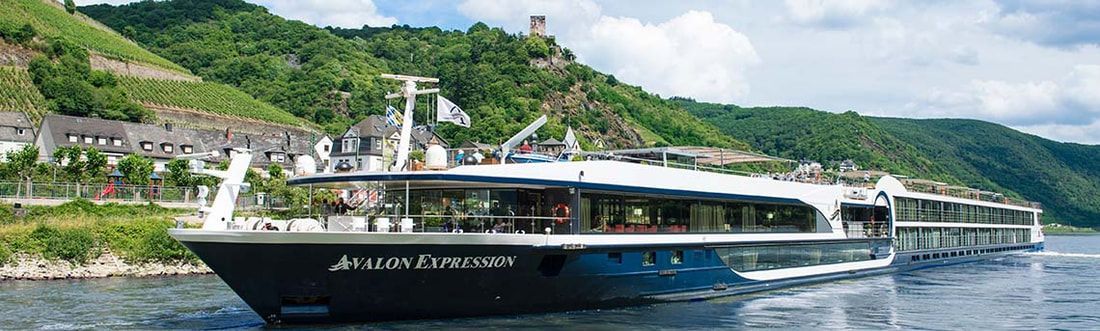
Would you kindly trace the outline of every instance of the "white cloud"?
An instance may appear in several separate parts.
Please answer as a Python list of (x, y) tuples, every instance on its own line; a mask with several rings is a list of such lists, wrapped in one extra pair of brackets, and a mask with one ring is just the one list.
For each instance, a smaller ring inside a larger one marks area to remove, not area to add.
[(790, 19), (798, 24), (831, 28), (845, 28), (857, 25), (860, 21), (876, 11), (886, 8), (889, 3), (879, 0), (786, 0), (785, 3)]
[(572, 44), (582, 60), (613, 73), (619, 79), (644, 86), (649, 90), (666, 97), (674, 95), (691, 97), (716, 102), (733, 102), (749, 93), (749, 85), (745, 76), (745, 69), (760, 62), (758, 55), (747, 37), (726, 25), (716, 22), (709, 12), (689, 11), (666, 22), (658, 24), (645, 24), (636, 19), (604, 16), (576, 41)]
[(297, 20), (320, 26), (335, 26), (349, 28), (357, 28), (367, 25), (374, 27), (389, 26), (398, 23), (397, 18), (386, 16), (380, 13), (372, 0), (260, 0), (254, 2), (266, 7), (273, 13), (288, 19)]
[(995, 0), (998, 7), (997, 14), (986, 20), (987, 25), (995, 32), (1010, 38), (1025, 40), (1044, 45), (1068, 48), (1089, 45), (1095, 46), (1100, 45), (1100, 1), (1041, 1)]
[(1100, 117), (1100, 98), (1097, 94), (1100, 89), (1100, 65), (1078, 65), (1067, 75), (1059, 81), (1044, 80), (1015, 83), (998, 80), (976, 80), (971, 82), (960, 91), (932, 90), (925, 100), (910, 105), (917, 107), (929, 107), (922, 112), (924, 116), (976, 117), (1021, 127), (1029, 127), (1042, 132), (1055, 132), (1054, 128), (1063, 129), (1073, 126), (1093, 125)]
[(1024, 132), (1040, 136), (1052, 140), (1064, 142), (1072, 142), (1088, 144), (1100, 144), (1100, 138), (1097, 134), (1100, 130), (1100, 119), (1087, 124), (1074, 124), (1070, 125), (1064, 124), (1045, 124), (1025, 126), (1013, 126), (1014, 129)]
[(514, 32), (526, 32), (529, 15), (546, 15), (548, 32), (555, 35), (560, 43), (574, 51), (579, 61), (616, 76), (620, 80), (645, 87), (649, 91), (665, 96), (683, 96), (718, 102), (742, 101), (749, 91), (745, 69), (761, 62), (749, 38), (725, 24), (718, 22), (710, 12), (690, 10), (660, 23), (644, 22), (635, 18), (604, 15), (600, 6), (590, 0), (548, 1), (533, 0), (515, 1), (491, 0), (468, 0), (459, 5), (459, 11), (470, 18), (503, 25)]
[(559, 1), (543, 0), (467, 0), (458, 5), (458, 9), (463, 15), (470, 18), (504, 25), (505, 28), (515, 32), (521, 31), (526, 32), (529, 24), (529, 15), (547, 15), (549, 32), (555, 33), (589, 25), (600, 18), (601, 7), (592, 1), (588, 0), (563, 0)]

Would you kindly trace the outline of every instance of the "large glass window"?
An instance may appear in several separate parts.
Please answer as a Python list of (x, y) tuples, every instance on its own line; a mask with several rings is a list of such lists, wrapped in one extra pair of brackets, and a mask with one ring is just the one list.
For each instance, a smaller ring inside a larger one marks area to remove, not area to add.
[(724, 232), (742, 233), (747, 232), (815, 232), (820, 214), (810, 206), (787, 204), (772, 204), (726, 201), (658, 198), (600, 193), (583, 193), (581, 200), (581, 228), (583, 232), (634, 233)]
[[(445, 190), (409, 190), (409, 215), (429, 228), (445, 231), (461, 230), (465, 232), (475, 231), (482, 232), (489, 230), (512, 233), (518, 231), (529, 233), (541, 233), (544, 225), (541, 221), (549, 216), (549, 210), (543, 210), (542, 194), (538, 191), (509, 189), (449, 189)], [(386, 204), (399, 205), (394, 211), (385, 211), (384, 214), (394, 214), (403, 213), (404, 190), (399, 189), (386, 192)]]
[(719, 256), (726, 264), (735, 270), (742, 272), (809, 266), (870, 260), (870, 242), (854, 242), (850, 243), (780, 245), (745, 246), (716, 248)]
[(981, 245), (988, 245), (1029, 242), (1031, 238), (1030, 229), (988, 228), (929, 227), (898, 227), (897, 232), (896, 247), (901, 251), (923, 250), (932, 249), (963, 247)]
[(899, 197), (895, 199), (897, 211), (898, 221), (915, 222), (942, 222), (965, 223), (1000, 224), (1019, 225), (1033, 225), (1033, 212), (1002, 208), (998, 208), (965, 204), (918, 199)]

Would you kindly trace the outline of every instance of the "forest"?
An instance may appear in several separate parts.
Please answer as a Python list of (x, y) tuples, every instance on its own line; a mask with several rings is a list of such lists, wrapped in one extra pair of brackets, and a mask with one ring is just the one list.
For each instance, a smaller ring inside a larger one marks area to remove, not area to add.
[(1063, 222), (1081, 226), (1098, 226), (1100, 221), (1100, 161), (1100, 146), (1057, 142), (1024, 133), (996, 124), (974, 120), (950, 119), (912, 119), (867, 117), (851, 112), (837, 114), (800, 107), (747, 107), (696, 102), (690, 99), (676, 98), (691, 113), (717, 126), (725, 133), (750, 144), (755, 148), (770, 154), (795, 159), (806, 158), (823, 162), (851, 159), (863, 167), (888, 171), (895, 174), (936, 180), (951, 184), (1004, 193), (1010, 196), (1041, 202), (1044, 206), (1044, 222)]
[[(552, 115), (543, 135), (561, 138), (569, 125), (580, 131), (582, 144), (590, 147), (598, 136), (610, 147), (633, 147), (640, 144), (705, 145), (728, 147), (748, 147), (700, 121), (668, 101), (572, 61), (572, 52), (547, 38), (533, 38), (510, 33), (478, 22), (464, 31), (396, 26), (387, 28), (325, 29), (271, 15), (262, 7), (234, 0), (184, 0), (163, 2), (139, 2), (117, 7), (106, 5), (80, 7), (80, 11), (113, 28), (155, 52), (208, 80), (231, 85), (265, 102), (323, 126), (329, 134), (342, 134), (347, 127), (370, 114), (382, 114), (387, 102), (381, 97), (397, 89), (396, 83), (378, 78), (379, 73), (397, 73), (441, 78), (441, 94), (460, 105), (472, 116), (473, 126), (470, 130), (442, 124), (437, 129), (448, 140), (459, 142), (469, 140), (496, 143), (512, 135), (544, 112)], [(425, 98), (418, 107), (430, 107)]]

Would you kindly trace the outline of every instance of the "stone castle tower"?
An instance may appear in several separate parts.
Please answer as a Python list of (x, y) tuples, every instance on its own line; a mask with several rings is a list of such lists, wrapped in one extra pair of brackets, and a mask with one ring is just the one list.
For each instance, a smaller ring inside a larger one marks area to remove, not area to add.
[(529, 35), (533, 36), (546, 37), (546, 19), (544, 15), (531, 15), (530, 18), (530, 31)]

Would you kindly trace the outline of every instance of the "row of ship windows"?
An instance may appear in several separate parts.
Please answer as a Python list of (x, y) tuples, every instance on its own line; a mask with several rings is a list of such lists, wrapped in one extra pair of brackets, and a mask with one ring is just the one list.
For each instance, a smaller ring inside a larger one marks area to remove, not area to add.
[(929, 200), (898, 197), (896, 201), (896, 213), (898, 221), (919, 222), (947, 222), (1022, 225), (1031, 225), (1035, 223), (1033, 212), (1017, 210)]
[[(872, 259), (870, 244), (866, 242), (857, 242), (853, 243), (837, 243), (784, 245), (770, 245), (717, 248), (714, 251), (727, 266), (741, 272), (812, 266), (818, 265), (864, 261)], [(657, 266), (659, 256), (657, 251), (646, 251), (641, 254), (641, 263), (643, 267)], [(679, 265), (685, 263), (684, 250), (672, 250), (667, 256), (670, 265)], [(610, 252), (607, 256), (609, 262), (615, 264), (623, 264), (623, 252)], [(697, 259), (702, 257), (702, 252), (696, 251)], [(708, 258), (712, 255), (707, 250)]]
[[(119, 138), (96, 137), (88, 136), (80, 136), (72, 134), (68, 135), (68, 142), (75, 143), (82, 142), (90, 145), (97, 144), (103, 146), (108, 145), (108, 140), (112, 146), (123, 146), (123, 141)], [(170, 143), (162, 143), (161, 146), (162, 151), (166, 153), (174, 153), (174, 145)], [(141, 148), (146, 151), (152, 151), (155, 145), (151, 142), (141, 142)], [(193, 146), (189, 145), (180, 145), (181, 149), (183, 153), (188, 154), (193, 152)]]
[(898, 227), (897, 232), (897, 237), (894, 244), (898, 251), (907, 251), (933, 249), (961, 247), (983, 245), (1031, 242), (1031, 229), (978, 228), (936, 227)]
[(1004, 247), (985, 249), (969, 250), (965, 250), (948, 252), (932, 253), (920, 255), (914, 255), (910, 257), (911, 262), (916, 262), (924, 260), (932, 260), (936, 259), (956, 257), (977, 255), (1001, 252), (1030, 249), (1034, 249), (1036, 245), (1022, 245), (1020, 246)]

